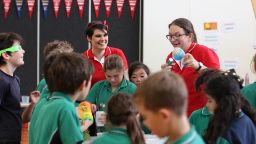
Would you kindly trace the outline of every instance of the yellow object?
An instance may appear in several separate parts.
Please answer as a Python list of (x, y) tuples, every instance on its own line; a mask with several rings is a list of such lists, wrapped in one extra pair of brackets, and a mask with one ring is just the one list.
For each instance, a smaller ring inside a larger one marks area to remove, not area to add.
[(78, 105), (78, 115), (81, 120), (91, 120), (93, 121), (92, 111), (92, 107), (90, 103), (86, 101), (82, 102)]

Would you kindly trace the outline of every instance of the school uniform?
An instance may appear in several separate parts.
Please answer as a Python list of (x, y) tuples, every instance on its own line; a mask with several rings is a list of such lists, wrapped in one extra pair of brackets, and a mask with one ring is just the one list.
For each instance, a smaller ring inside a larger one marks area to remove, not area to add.
[(93, 144), (131, 144), (131, 141), (129, 137), (126, 129), (122, 128), (114, 127), (116, 128), (113, 128), (107, 132), (106, 132), (101, 136), (98, 138), (94, 140)]
[(190, 117), (189, 120), (190, 124), (194, 126), (199, 135), (203, 136), (204, 135), (206, 130), (208, 127), (209, 122), (211, 117), (212, 117), (213, 114), (209, 112), (207, 107), (206, 106), (202, 108), (193, 112)]
[(107, 46), (105, 50), (104, 56), (102, 60), (101, 61), (97, 60), (92, 52), (92, 48), (84, 52), (83, 51), (83, 56), (87, 57), (92, 63), (94, 67), (94, 72), (92, 76), (91, 85), (92, 87), (96, 82), (107, 79), (106, 78), (105, 75), (103, 68), (104, 61), (107, 56), (113, 54), (115, 54), (121, 57), (123, 61), (125, 69), (125, 70), (128, 69), (128, 64), (125, 56), (122, 50), (120, 49)]
[(37, 91), (39, 91), (41, 93), (46, 86), (47, 88), (47, 85), (45, 79), (42, 79), (37, 86)]
[(248, 85), (247, 85), (244, 87), (243, 88), (241, 91), (244, 96), (252, 106), (253, 107), (256, 109), (256, 82), (253, 83)]
[(83, 141), (83, 137), (82, 132), (80, 128), (80, 124), (77, 116), (75, 107), (69, 96), (63, 93), (59, 92), (55, 92), (49, 97), (43, 100), (40, 106), (38, 111), (35, 110), (39, 107), (36, 107), (32, 114), (33, 120), (33, 124), (30, 128), (30, 134), (32, 134), (32, 136), (29, 135), (29, 140), (30, 144), (35, 144), (58, 143), (68, 144), (75, 143), (82, 143)]
[(136, 89), (136, 85), (129, 81), (125, 79), (123, 79), (119, 87), (114, 90), (116, 91), (112, 92), (112, 91), (110, 83), (106, 80), (101, 81), (96, 83), (91, 89), (89, 93), (86, 98), (86, 102), (87, 101), (93, 104), (97, 105), (99, 111), (105, 111), (107, 102), (109, 101), (112, 96), (120, 92), (126, 93), (128, 94), (132, 94), (134, 93)]
[[(174, 144), (205, 144), (205, 143), (201, 137), (196, 131), (194, 127), (192, 126), (189, 132), (188, 132), (184, 135), (179, 138), (173, 142), (171, 143)], [(169, 140), (170, 139), (168, 139), (165, 144), (168, 144)]]
[(245, 114), (242, 112), (241, 111), (239, 118), (236, 119), (231, 122), (225, 131), (223, 136), (217, 139), (216, 144), (255, 144), (256, 142), (256, 128), (254, 124), (250, 118)]
[(20, 143), (21, 137), (22, 120), (21, 117), (22, 110), (20, 104), (20, 85), (19, 87), (20, 80), (16, 75), (12, 76), (9, 75), (0, 70), (0, 143)]

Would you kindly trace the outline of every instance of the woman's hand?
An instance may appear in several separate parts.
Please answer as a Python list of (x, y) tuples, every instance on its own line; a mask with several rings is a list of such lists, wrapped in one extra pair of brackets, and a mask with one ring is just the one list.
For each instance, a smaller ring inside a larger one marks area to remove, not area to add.
[(199, 64), (197, 60), (195, 59), (194, 58), (190, 53), (186, 53), (188, 54), (185, 54), (181, 61), (183, 65), (193, 67), (191, 68), (197, 69), (199, 66)]

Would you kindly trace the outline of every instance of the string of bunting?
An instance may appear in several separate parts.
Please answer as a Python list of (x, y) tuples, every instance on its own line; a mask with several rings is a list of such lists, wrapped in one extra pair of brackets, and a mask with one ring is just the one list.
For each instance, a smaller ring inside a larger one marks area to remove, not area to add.
[[(36, 5), (36, 0), (16, 0), (14, 1), (16, 6), (17, 12), (18, 17), (20, 17), (22, 12), (23, 4), (26, 3), (28, 7), (28, 9), (29, 17), (32, 18), (35, 5)], [(96, 19), (97, 18), (99, 18), (99, 14), (101, 3), (104, 2), (105, 9), (107, 18), (110, 17), (110, 14), (113, 0), (92, 0), (93, 5)], [(71, 9), (72, 11), (73, 0), (52, 0), (53, 8), (55, 17), (57, 18), (58, 16), (59, 11), (61, 2), (64, 1), (66, 13), (67, 17), (70, 17)], [(8, 13), (10, 9), (12, 4), (12, 0), (1, 0), (3, 1), (4, 11), (4, 18), (6, 18), (8, 17)], [(47, 15), (49, 8), (49, 4), (50, 0), (40, 0), (40, 4), (41, 6), (45, 17), (47, 17)], [(84, 11), (84, 6), (86, 2), (86, 0), (76, 0), (79, 12), (79, 15), (82, 19)], [(137, 0), (126, 0), (129, 2), (129, 6), (132, 19), (133, 18), (134, 18), (135, 11), (137, 2)], [(116, 0), (117, 10), (117, 14), (120, 19), (125, 0)]]

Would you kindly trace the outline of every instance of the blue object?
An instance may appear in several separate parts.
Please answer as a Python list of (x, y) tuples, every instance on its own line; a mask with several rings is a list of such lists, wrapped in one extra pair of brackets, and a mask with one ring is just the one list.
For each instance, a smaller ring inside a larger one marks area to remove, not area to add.
[(180, 60), (184, 57), (185, 53), (181, 48), (174, 48), (174, 49), (172, 53), (173, 58), (176, 60)]

